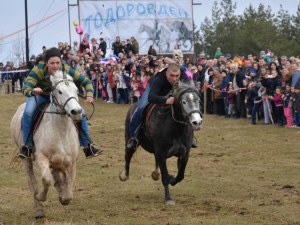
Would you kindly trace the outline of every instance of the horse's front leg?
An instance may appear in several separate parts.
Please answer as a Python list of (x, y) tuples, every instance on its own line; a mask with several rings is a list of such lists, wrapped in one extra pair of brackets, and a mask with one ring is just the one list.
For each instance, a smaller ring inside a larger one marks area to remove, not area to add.
[(161, 172), (161, 176), (162, 182), (164, 187), (165, 197), (164, 201), (166, 205), (175, 205), (175, 201), (172, 200), (170, 195), (169, 188), (169, 183), (170, 177), (168, 173), (166, 160), (167, 162), (167, 156), (165, 152), (162, 151), (164, 150), (159, 149), (161, 150), (155, 150), (155, 157), (156, 161), (158, 164)]
[(60, 203), (63, 205), (68, 205), (72, 199), (73, 198), (73, 194), (72, 190), (76, 172), (76, 162), (73, 162), (72, 165), (71, 165), (68, 167), (63, 175), (64, 177), (62, 186), (64, 187), (59, 198)]
[(29, 187), (34, 199), (34, 203), (35, 217), (37, 219), (45, 217), (45, 212), (44, 214), (43, 206), (41, 202), (35, 198), (35, 194), (37, 193), (38, 189), (36, 180), (33, 168), (33, 164), (32, 159), (27, 159), (29, 160), (22, 160), (28, 176), (28, 181)]
[(47, 157), (46, 157), (42, 154), (36, 153), (36, 159), (40, 168), (41, 172), (42, 180), (42, 184), (43, 184), (40, 191), (37, 194), (36, 192), (35, 198), (40, 201), (46, 201), (48, 190), (52, 180), (52, 176), (49, 165), (49, 161)]
[(169, 183), (173, 186), (175, 185), (184, 179), (184, 177), (186, 166), (188, 162), (189, 156), (189, 150), (185, 150), (187, 149), (185, 148), (182, 149), (183, 153), (179, 156), (178, 157), (177, 162), (177, 166), (178, 170), (177, 175), (176, 177), (171, 177), (169, 181)]

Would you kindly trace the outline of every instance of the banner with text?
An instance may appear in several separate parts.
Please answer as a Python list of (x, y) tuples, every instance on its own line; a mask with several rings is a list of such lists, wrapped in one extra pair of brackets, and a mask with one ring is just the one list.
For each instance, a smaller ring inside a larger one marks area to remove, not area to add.
[(115, 40), (115, 36), (120, 36), (121, 40), (125, 40), (131, 37), (135, 37), (139, 43), (140, 50), (140, 54), (147, 54), (150, 45), (153, 45), (156, 51), (161, 54), (172, 53), (175, 45), (179, 43), (181, 50), (185, 53), (194, 53), (193, 45), (194, 41), (192, 13), (192, 0), (107, 0), (103, 1), (91, 0), (79, 0), (79, 6), (80, 24), (84, 32), (97, 39), (101, 37), (105, 39), (109, 49)]

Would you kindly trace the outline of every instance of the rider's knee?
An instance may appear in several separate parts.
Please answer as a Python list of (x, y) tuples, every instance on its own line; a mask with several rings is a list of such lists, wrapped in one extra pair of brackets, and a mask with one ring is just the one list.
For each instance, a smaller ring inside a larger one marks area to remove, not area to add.
[(23, 116), (23, 118), (29, 119), (33, 119), (34, 111), (28, 110), (29, 111), (24, 111)]

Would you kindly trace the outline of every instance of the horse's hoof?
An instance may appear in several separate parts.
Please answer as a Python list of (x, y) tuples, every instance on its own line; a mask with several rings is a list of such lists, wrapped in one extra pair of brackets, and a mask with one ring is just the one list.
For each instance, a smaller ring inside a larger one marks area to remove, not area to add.
[(160, 173), (153, 171), (151, 175), (152, 179), (156, 181), (159, 180), (160, 176)]
[(35, 218), (37, 219), (41, 219), (45, 217), (44, 211), (41, 209), (40, 209), (36, 211), (35, 214)]
[(129, 176), (127, 176), (125, 171), (123, 171), (119, 174), (119, 178), (121, 181), (125, 181), (129, 179)]
[(168, 205), (175, 205), (175, 201), (173, 200), (165, 200), (165, 204)]
[(177, 183), (176, 180), (176, 178), (171, 175), (169, 175), (169, 184), (173, 186)]
[(59, 200), (62, 205), (68, 205), (70, 203), (71, 199), (64, 200), (63, 201), (61, 197), (59, 197)]

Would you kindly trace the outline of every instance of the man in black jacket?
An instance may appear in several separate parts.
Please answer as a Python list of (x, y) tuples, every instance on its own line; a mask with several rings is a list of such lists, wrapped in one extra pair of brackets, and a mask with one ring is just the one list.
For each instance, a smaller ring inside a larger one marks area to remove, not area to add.
[(115, 41), (112, 45), (113, 54), (117, 56), (118, 56), (119, 53), (122, 52), (122, 48), (120, 38), (121, 37), (117, 36)]
[(100, 38), (99, 51), (100, 49), (103, 53), (102, 57), (105, 58), (107, 46), (107, 44), (103, 38)]

